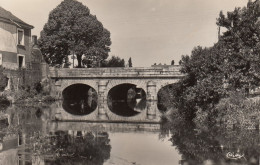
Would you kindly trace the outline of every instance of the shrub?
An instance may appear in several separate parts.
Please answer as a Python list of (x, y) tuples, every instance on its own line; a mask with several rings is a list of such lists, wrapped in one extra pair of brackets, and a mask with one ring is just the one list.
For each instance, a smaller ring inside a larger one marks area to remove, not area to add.
[(8, 84), (8, 79), (3, 73), (3, 69), (0, 65), (0, 91), (4, 91), (4, 90)]
[(44, 96), (42, 101), (45, 102), (51, 102), (55, 101), (55, 98), (51, 97), (53, 96), (46, 95), (48, 96)]
[(9, 100), (4, 96), (0, 96), (0, 110), (4, 109), (10, 105), (11, 104)]
[(38, 82), (34, 84), (33, 89), (34, 89), (38, 92), (36, 93), (41, 93), (43, 89), (42, 84), (39, 82)]

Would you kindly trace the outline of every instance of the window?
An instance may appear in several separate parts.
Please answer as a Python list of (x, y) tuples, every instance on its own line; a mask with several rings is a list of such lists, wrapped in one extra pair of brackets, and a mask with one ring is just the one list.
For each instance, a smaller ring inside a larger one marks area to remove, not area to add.
[(18, 54), (17, 60), (18, 62), (18, 68), (25, 68), (25, 56), (23, 55)]
[(22, 29), (17, 29), (17, 37), (18, 45), (24, 45), (24, 30)]

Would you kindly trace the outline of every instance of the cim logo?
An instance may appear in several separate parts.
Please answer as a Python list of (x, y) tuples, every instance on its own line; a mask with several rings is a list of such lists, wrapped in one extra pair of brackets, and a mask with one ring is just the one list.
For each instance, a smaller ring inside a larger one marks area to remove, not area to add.
[(236, 160), (244, 158), (245, 160), (244, 154), (232, 152), (228, 152), (226, 155), (226, 156), (228, 159), (232, 159)]

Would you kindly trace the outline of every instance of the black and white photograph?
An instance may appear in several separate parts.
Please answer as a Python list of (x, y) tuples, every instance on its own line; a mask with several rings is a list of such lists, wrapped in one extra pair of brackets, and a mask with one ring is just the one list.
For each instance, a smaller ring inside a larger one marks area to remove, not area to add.
[(260, 165), (260, 0), (0, 0), (0, 165)]

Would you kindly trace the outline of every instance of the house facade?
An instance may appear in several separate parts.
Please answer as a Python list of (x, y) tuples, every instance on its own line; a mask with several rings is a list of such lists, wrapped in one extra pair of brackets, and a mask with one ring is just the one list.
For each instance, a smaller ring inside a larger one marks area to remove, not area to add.
[(30, 86), (40, 81), (47, 76), (46, 70), (48, 67), (45, 61), (43, 60), (42, 55), (37, 43), (37, 36), (31, 36), (31, 31), (34, 27), (26, 23), (11, 13), (0, 6), (0, 66), (4, 68), (4, 74), (9, 78), (7, 90), (10, 89), (19, 89), (19, 86)]
[(17, 17), (15, 16), (10, 12), (1, 7), (0, 8), (0, 61), (0, 65), (5, 68), (15, 70), (21, 68), (30, 68), (30, 64), (31, 60), (30, 55), (30, 49), (31, 31), (34, 27), (33, 26), (26, 23)]

